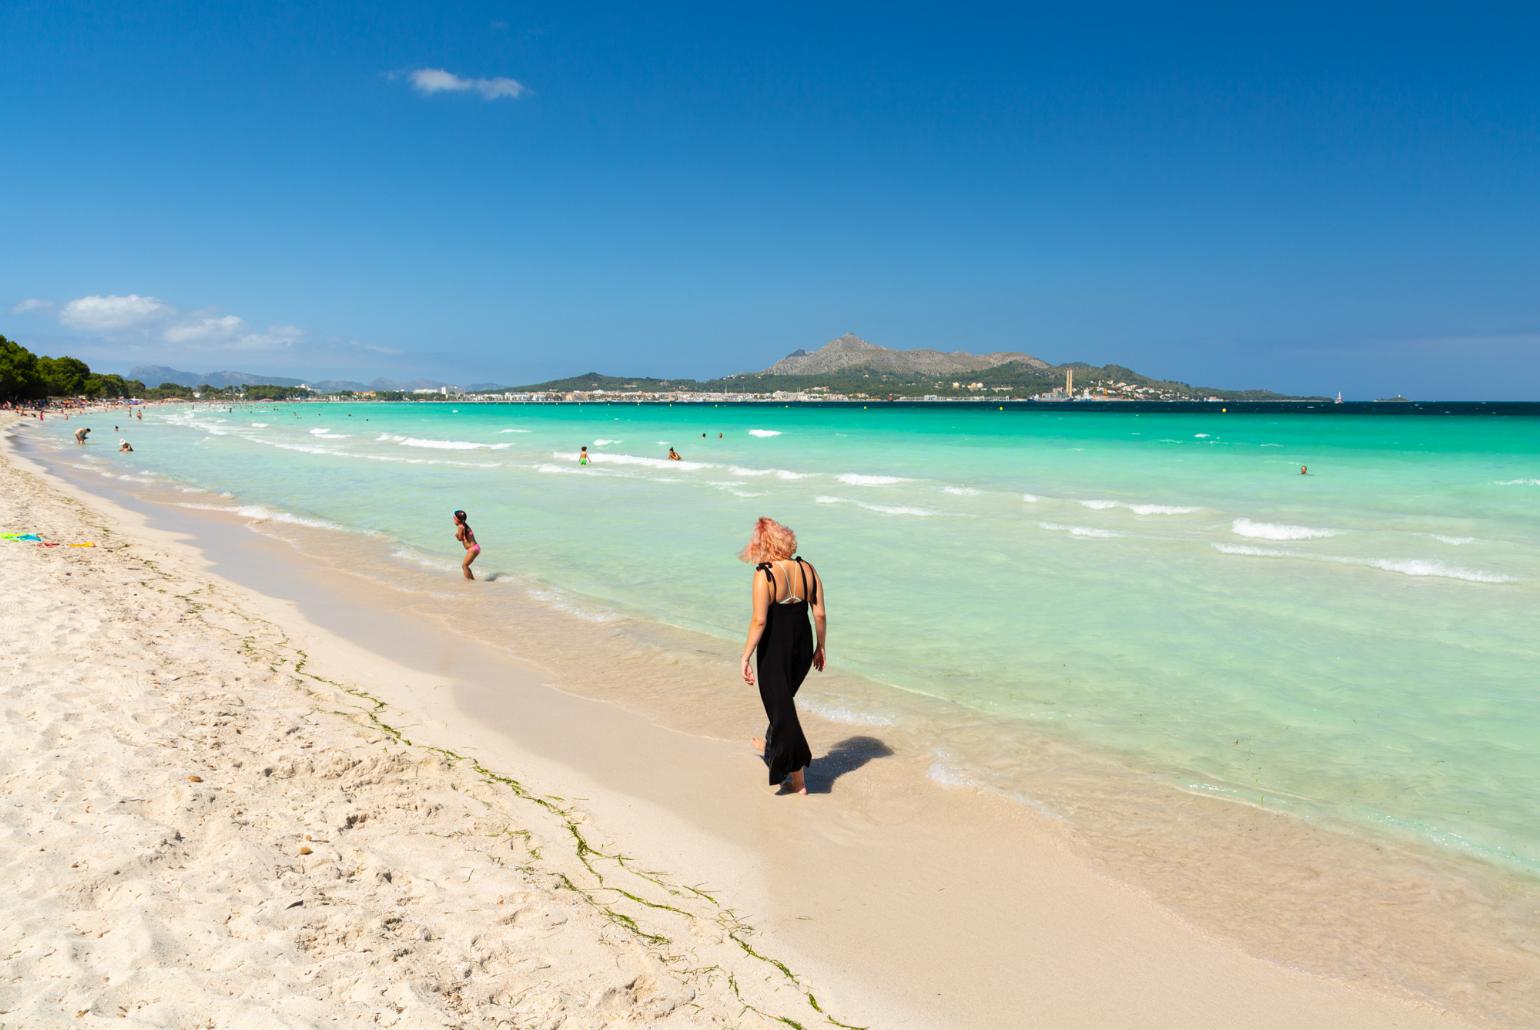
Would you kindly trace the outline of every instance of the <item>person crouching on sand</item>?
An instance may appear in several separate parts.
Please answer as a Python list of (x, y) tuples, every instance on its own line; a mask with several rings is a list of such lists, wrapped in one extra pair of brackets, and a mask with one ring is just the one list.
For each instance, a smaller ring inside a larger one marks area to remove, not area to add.
[(476, 541), (474, 533), (468, 523), (466, 513), (462, 510), (457, 510), (453, 513), (455, 528), (455, 538), (464, 545), (465, 555), (462, 561), (462, 569), (465, 579), (474, 580), (475, 578), (471, 570), (471, 565), (479, 555), (481, 549)]
[[(825, 664), (826, 618), (823, 585), (816, 569), (796, 555), (797, 539), (791, 529), (766, 516), (756, 522), (751, 538), (739, 558), (756, 566), (752, 584), (752, 612), (741, 662), (742, 679), (750, 686), (756, 685), (755, 667), (751, 667), (751, 656), (757, 656), (758, 688), (770, 724), (763, 740), (752, 741), (768, 767), (769, 785), (786, 787), (792, 794), (807, 794), (804, 771), (811, 761), (811, 752), (798, 718), (794, 698), (811, 667), (822, 671)], [(816, 627), (816, 641), (808, 620), (809, 609)]]

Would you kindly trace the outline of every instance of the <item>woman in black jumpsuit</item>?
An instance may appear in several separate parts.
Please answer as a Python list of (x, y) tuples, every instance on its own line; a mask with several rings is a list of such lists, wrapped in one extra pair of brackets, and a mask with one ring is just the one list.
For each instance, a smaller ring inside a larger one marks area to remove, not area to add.
[[(757, 652), (758, 689), (769, 721), (762, 749), (772, 787), (788, 782), (793, 793), (806, 793), (803, 771), (811, 762), (811, 752), (798, 718), (793, 699), (811, 667), (823, 668), (825, 620), (819, 578), (813, 567), (794, 554), (795, 538), (789, 529), (769, 519), (761, 519), (743, 557), (755, 561), (754, 610), (743, 658), (743, 676), (751, 686), (756, 679), (748, 661)], [(816, 645), (808, 616), (811, 609), (819, 631)]]

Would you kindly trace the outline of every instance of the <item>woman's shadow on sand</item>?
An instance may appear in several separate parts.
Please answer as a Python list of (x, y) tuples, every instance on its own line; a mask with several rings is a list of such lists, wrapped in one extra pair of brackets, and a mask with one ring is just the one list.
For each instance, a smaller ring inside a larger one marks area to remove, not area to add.
[(872, 760), (893, 755), (893, 750), (878, 738), (863, 735), (850, 737), (832, 746), (827, 753), (814, 761), (805, 774), (806, 785), (810, 794), (831, 794), (834, 783), (839, 778), (860, 768)]

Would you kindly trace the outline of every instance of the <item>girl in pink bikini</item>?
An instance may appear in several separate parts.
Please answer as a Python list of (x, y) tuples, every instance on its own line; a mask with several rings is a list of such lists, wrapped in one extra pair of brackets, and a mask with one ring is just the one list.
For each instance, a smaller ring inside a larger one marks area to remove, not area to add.
[(473, 532), (468, 523), (466, 513), (461, 509), (454, 512), (455, 535), (457, 540), (463, 544), (466, 553), (462, 563), (462, 570), (467, 581), (476, 579), (471, 570), (471, 565), (479, 555), (480, 549)]

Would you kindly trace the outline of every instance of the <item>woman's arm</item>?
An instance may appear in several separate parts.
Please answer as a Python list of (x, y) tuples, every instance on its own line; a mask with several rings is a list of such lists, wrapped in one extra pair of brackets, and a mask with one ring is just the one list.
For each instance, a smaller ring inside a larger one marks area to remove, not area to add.
[(824, 668), (826, 657), (825, 651), (827, 632), (824, 585), (816, 569), (812, 569), (815, 586), (814, 602), (812, 608), (815, 630), (815, 651), (813, 661), (814, 667), (820, 671)]
[(741, 661), (743, 680), (749, 685), (754, 685), (755, 681), (751, 660), (763, 633), (768, 614), (769, 600), (768, 582), (756, 571), (753, 578), (752, 595), (752, 607), (747, 639)]

